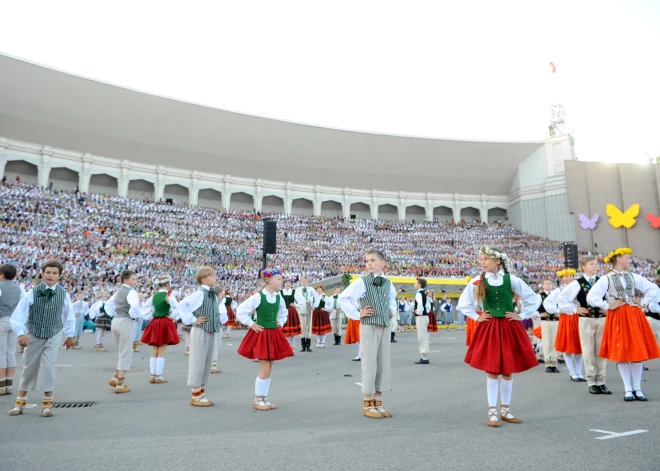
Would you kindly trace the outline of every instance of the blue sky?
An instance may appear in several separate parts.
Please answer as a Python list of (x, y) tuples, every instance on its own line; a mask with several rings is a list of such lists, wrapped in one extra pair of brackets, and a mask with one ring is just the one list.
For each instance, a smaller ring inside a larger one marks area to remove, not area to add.
[[(581, 160), (645, 162), (647, 156), (660, 156), (660, 2), (648, 1), (400, 1), (208, 1), (188, 0), (184, 9), (167, 2), (118, 0), (101, 9), (98, 2), (22, 0), (4, 5), (0, 42), (2, 52), (73, 73), (148, 92), (225, 109), (309, 124), (364, 131), (441, 138), (508, 141), (540, 140), (546, 137), (551, 104), (558, 101), (565, 106), (568, 125), (576, 139), (576, 153)], [(557, 74), (551, 74), (549, 62), (557, 65)]]

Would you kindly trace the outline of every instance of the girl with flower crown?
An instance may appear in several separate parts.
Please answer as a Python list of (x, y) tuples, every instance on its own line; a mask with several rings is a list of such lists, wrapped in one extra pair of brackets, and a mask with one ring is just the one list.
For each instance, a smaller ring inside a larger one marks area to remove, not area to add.
[(550, 293), (543, 302), (543, 306), (548, 314), (559, 316), (559, 320), (555, 344), (555, 350), (562, 353), (572, 381), (577, 382), (587, 381), (582, 374), (582, 367), (583, 363), (579, 329), (579, 318), (566, 312), (562, 312), (559, 307), (559, 303), (563, 292), (574, 280), (577, 271), (570, 269), (566, 269), (557, 272), (557, 275), (560, 279), (561, 285)]
[(177, 318), (178, 302), (170, 289), (171, 276), (163, 276), (153, 280), (158, 291), (144, 303), (141, 312), (142, 318), (149, 323), (141, 338), (142, 343), (152, 346), (152, 352), (150, 360), (150, 383), (159, 384), (168, 382), (163, 376), (166, 349), (168, 345), (177, 345), (180, 341), (173, 319)]
[[(287, 322), (288, 313), (285, 301), (280, 293), (282, 282), (282, 276), (280, 270), (263, 270), (261, 276), (265, 283), (261, 291), (252, 295), (238, 306), (236, 313), (237, 319), (249, 329), (238, 350), (238, 354), (247, 358), (259, 361), (260, 371), (255, 381), (255, 397), (253, 406), (257, 410), (265, 411), (276, 409), (276, 405), (270, 403), (267, 399), (271, 378), (273, 362), (284, 359), (293, 355), (291, 347), (282, 332), (282, 328)], [(253, 322), (251, 314), (255, 310), (256, 318)]]
[[(457, 309), (478, 323), (464, 361), (471, 366), (487, 373), (488, 427), (497, 427), (501, 425), (500, 419), (510, 423), (521, 423), (520, 419), (511, 413), (510, 408), (513, 383), (512, 375), (539, 365), (526, 332), (522, 325), (522, 319), (531, 318), (541, 304), (540, 296), (519, 278), (509, 273), (507, 267), (508, 256), (503, 252), (486, 247), (479, 248), (483, 272), (463, 290), (458, 303)], [(514, 292), (522, 301), (521, 313), (516, 313), (513, 301)], [(501, 390), (501, 411), (498, 419), (497, 410), (497, 396)]]
[[(641, 389), (643, 366), (642, 362), (660, 357), (660, 349), (643, 311), (658, 295), (659, 290), (658, 286), (639, 275), (630, 272), (632, 250), (628, 248), (620, 248), (608, 254), (604, 261), (612, 266), (612, 270), (596, 282), (587, 295), (588, 304), (607, 312), (600, 352), (600, 357), (616, 362), (625, 387), (624, 401), (648, 401)], [(637, 290), (645, 296), (640, 300), (636, 295)]]

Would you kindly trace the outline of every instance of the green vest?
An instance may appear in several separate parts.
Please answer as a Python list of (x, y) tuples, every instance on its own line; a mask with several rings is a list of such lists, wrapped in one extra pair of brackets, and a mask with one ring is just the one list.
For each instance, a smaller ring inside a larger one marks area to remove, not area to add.
[[(324, 298), (321, 298), (319, 302), (318, 310), (319, 309), (325, 309), (325, 302)], [(323, 296), (322, 294), (321, 296)]]
[(280, 301), (280, 296), (277, 296), (275, 303), (271, 304), (267, 301), (267, 296), (260, 291), (260, 304), (256, 311), (256, 323), (262, 327), (271, 329), (278, 328), (277, 319), (277, 315), (279, 311)]
[(167, 296), (167, 292), (157, 292), (153, 297), (152, 301), (154, 309), (154, 318), (161, 318), (169, 316), (171, 308), (169, 304), (166, 300)]
[(513, 302), (513, 291), (512, 291), (510, 275), (505, 272), (503, 279), (503, 284), (500, 286), (491, 286), (487, 279), (485, 280), (486, 286), (486, 292), (483, 301), (483, 306), (485, 311), (489, 311), (492, 317), (497, 318), (504, 318), (506, 313), (507, 312), (515, 312), (515, 306)]
[(295, 304), (295, 289), (292, 289), (291, 294), (289, 295), (285, 295), (281, 289), (280, 293), (281, 295), (284, 300), (287, 307), (291, 305)]
[(30, 333), (36, 337), (44, 339), (53, 337), (63, 329), (62, 312), (67, 294), (65, 290), (60, 286), (56, 286), (51, 295), (46, 284), (41, 284), (33, 289), (33, 303), (29, 309), (29, 314), (27, 324), (27, 328)]
[(225, 299), (225, 306), (230, 307), (231, 307), (233, 299), (229, 296), (226, 296)]
[(374, 308), (374, 312), (372, 316), (362, 318), (361, 323), (367, 325), (377, 325), (390, 327), (390, 291), (391, 283), (389, 279), (385, 278), (381, 286), (375, 286), (373, 283), (375, 277), (372, 273), (361, 277), (365, 285), (365, 296), (359, 300), (360, 309), (370, 306)]

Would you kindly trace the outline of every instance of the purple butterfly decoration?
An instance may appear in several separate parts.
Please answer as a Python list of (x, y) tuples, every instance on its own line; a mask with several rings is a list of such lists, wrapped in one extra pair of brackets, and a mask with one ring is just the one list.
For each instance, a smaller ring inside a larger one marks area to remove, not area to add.
[(589, 230), (594, 230), (599, 219), (599, 214), (595, 214), (592, 218), (589, 218), (585, 215), (581, 213), (579, 215), (580, 224), (582, 228), (582, 229)]

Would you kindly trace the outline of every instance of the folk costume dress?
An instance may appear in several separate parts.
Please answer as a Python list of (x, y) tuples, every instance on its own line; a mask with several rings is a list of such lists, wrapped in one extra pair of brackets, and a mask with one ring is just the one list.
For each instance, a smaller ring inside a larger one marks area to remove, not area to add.
[(314, 304), (315, 308), (313, 312), (312, 323), (312, 334), (317, 336), (317, 348), (325, 345), (325, 338), (328, 333), (332, 332), (332, 328), (329, 317), (329, 313), (326, 309), (326, 304), (329, 304), (327, 298), (324, 294), (321, 294), (316, 300)]
[(559, 317), (555, 345), (555, 351), (564, 353), (564, 360), (569, 371), (570, 376), (574, 381), (585, 380), (582, 374), (582, 351), (580, 342), (579, 323), (579, 317), (559, 309), (560, 298), (567, 285), (563, 285), (551, 292), (543, 302), (543, 306), (548, 314), (552, 314)]
[(482, 322), (475, 331), (464, 361), (474, 368), (496, 375), (508, 375), (525, 371), (539, 365), (526, 332), (521, 322), (511, 321), (505, 317), (506, 312), (514, 312), (513, 292), (522, 298), (523, 309), (519, 316), (523, 319), (531, 318), (540, 304), (540, 297), (519, 278), (501, 270), (495, 274), (488, 272), (483, 282), (479, 276), (475, 281), (486, 283), (486, 291), (481, 307), (475, 298), (476, 286), (474, 282), (468, 285), (459, 298), (458, 309), (470, 318), (476, 321), (479, 317), (478, 312), (489, 311), (492, 317), (489, 321)]
[[(305, 298), (301, 295), (300, 290), (293, 289), (285, 290), (280, 291), (282, 298), (285, 302), (288, 314), (286, 325), (281, 329), (285, 337), (294, 338), (294, 337), (302, 334), (302, 330), (299, 316), (296, 304), (301, 303), (305, 303)], [(293, 343), (291, 347), (295, 347), (295, 343)]]
[[(180, 341), (173, 319), (177, 316), (178, 303), (174, 295), (170, 294), (167, 290), (160, 290), (144, 303), (141, 313), (143, 319), (149, 323), (142, 335), (141, 342), (150, 346), (177, 345)], [(169, 294), (169, 303), (167, 300)]]
[(228, 295), (225, 296), (224, 304), (226, 309), (227, 321), (222, 324), (223, 329), (225, 332), (225, 338), (229, 338), (231, 329), (235, 325), (236, 319), (235, 310), (237, 303)]
[(429, 333), (434, 332), (438, 332), (437, 319), (435, 309), (434, 300), (431, 296), (429, 299), (430, 305), (430, 309), (428, 313), (428, 323), (427, 332)]
[(112, 318), (107, 313), (105, 309), (106, 301), (100, 300), (95, 303), (91, 308), (89, 314), (90, 318), (94, 323), (95, 330), (96, 352), (103, 352), (107, 351), (104, 346), (104, 338), (105, 332), (110, 330)]
[[(238, 306), (236, 314), (240, 322), (249, 327), (255, 323), (265, 328), (260, 332), (249, 329), (238, 350), (238, 354), (250, 359), (254, 359), (275, 361), (282, 360), (293, 355), (291, 347), (283, 333), (281, 326), (286, 325), (288, 314), (285, 302), (279, 292), (272, 294), (264, 289), (250, 297)], [(251, 314), (252, 310), (256, 312), (256, 320), (252, 321)]]

